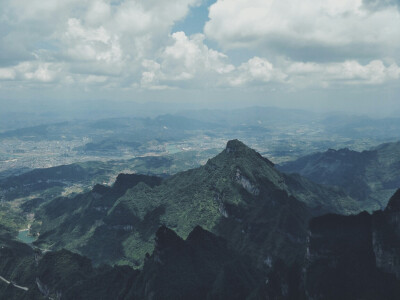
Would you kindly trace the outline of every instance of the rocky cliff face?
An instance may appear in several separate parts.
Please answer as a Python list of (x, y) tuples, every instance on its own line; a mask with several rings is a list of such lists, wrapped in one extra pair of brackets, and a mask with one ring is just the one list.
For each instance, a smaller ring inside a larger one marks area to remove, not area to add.
[(305, 276), (307, 295), (313, 299), (399, 299), (400, 295), (400, 212), (399, 208), (400, 192), (398, 191), (390, 200), (388, 206), (385, 211), (376, 212), (372, 215), (365, 212), (358, 215), (350, 216), (328, 215), (316, 218), (311, 221), (307, 254), (307, 260)]
[(378, 212), (373, 215), (373, 245), (376, 258), (376, 263), (378, 267), (385, 271), (396, 275), (398, 280), (400, 277), (400, 188), (391, 198), (388, 203), (387, 207), (384, 212)]
[(395, 194), (391, 197), (389, 201), (385, 211), (388, 212), (399, 213), (400, 211), (400, 189), (398, 190), (397, 190)]
[(137, 288), (132, 290), (128, 296), (137, 299), (236, 299), (245, 299), (263, 283), (259, 273), (249, 265), (245, 258), (228, 248), (226, 241), (205, 230), (197, 225), (185, 240), (181, 239), (175, 232), (163, 225), (157, 230), (155, 241), (155, 248), (152, 255), (148, 255), (141, 273), (137, 281)]

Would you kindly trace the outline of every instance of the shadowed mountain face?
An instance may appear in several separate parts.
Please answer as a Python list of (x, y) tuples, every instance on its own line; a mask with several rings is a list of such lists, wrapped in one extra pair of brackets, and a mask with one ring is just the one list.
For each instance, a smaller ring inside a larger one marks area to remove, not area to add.
[(251, 263), (251, 255), (242, 255), (229, 246), (229, 242), (198, 226), (193, 229), (185, 240), (180, 237), (172, 230), (164, 226), (159, 227), (154, 236), (154, 249), (151, 255), (146, 253), (143, 268), (139, 271), (127, 266), (107, 266), (93, 267), (89, 259), (65, 250), (44, 253), (12, 240), (5, 232), (0, 237), (1, 247), (0, 252), (1, 276), (14, 283), (8, 285), (0, 281), (0, 296), (5, 299), (42, 299), (47, 296), (56, 299), (207, 299), (378, 299), (400, 299), (400, 229), (399, 190), (390, 200), (387, 209), (371, 215), (365, 212), (358, 215), (345, 216), (329, 214), (312, 219), (309, 228), (310, 232), (306, 260), (299, 265), (288, 266), (280, 260), (275, 261), (267, 273), (263, 272), (259, 267)]
[(229, 242), (198, 226), (184, 240), (169, 228), (162, 226), (156, 231), (154, 238), (154, 249), (151, 255), (147, 253), (142, 270), (138, 271), (126, 266), (107, 266), (93, 267), (89, 259), (80, 255), (65, 250), (43, 253), (18, 242), (13, 242), (10, 236), (4, 231), (0, 237), (1, 246), (0, 253), (1, 275), (12, 283), (0, 282), (0, 295), (2, 299), (41, 299), (50, 297), (56, 299), (226, 299), (399, 299), (400, 293), (400, 240), (399, 191), (391, 199), (387, 209), (371, 215), (365, 212), (358, 215), (344, 216), (330, 214), (315, 218), (311, 221), (308, 248), (305, 263), (289, 267), (279, 259), (272, 263), (268, 273), (262, 272), (259, 267), (251, 263), (251, 255), (241, 255), (235, 250), (229, 247)]
[(143, 270), (138, 281), (142, 284), (136, 289), (131, 291), (130, 295), (145, 299), (244, 299), (252, 293), (262, 282), (260, 274), (248, 263), (247, 259), (238, 255), (227, 247), (226, 241), (199, 227), (195, 227), (184, 242), (175, 232), (163, 226), (156, 232), (154, 253), (146, 259)]
[(347, 213), (358, 211), (356, 202), (337, 189), (327, 188), (313, 183), (299, 176), (289, 176), (281, 173), (275, 169), (273, 163), (237, 140), (227, 142), (226, 149), (202, 167), (177, 174), (162, 181), (158, 178), (135, 175), (120, 175), (112, 188), (97, 186), (89, 193), (79, 195), (73, 199), (59, 198), (43, 206), (37, 215), (37, 219), (43, 222), (41, 226), (34, 226), (41, 234), (36, 244), (46, 248), (50, 246), (54, 249), (66, 248), (88, 256), (96, 263), (115, 263), (141, 266), (145, 253), (152, 251), (154, 234), (159, 226), (164, 224), (185, 238), (198, 225), (227, 239), (232, 246), (240, 252), (250, 254), (256, 264), (264, 265), (278, 257), (289, 263), (303, 259), (308, 219), (312, 216), (328, 212)]
[(143, 270), (138, 271), (126, 266), (109, 266), (93, 267), (89, 259), (66, 250), (50, 252), (43, 255), (20, 243), (9, 244), (0, 253), (2, 264), (6, 263), (10, 271), (2, 268), (2, 275), (21, 285), (25, 290), (0, 282), (0, 297), (6, 299), (42, 299), (46, 298), (63, 299), (169, 299), (244, 299), (251, 295), (266, 297), (265, 284), (260, 272), (248, 263), (248, 259), (239, 255), (227, 246), (228, 242), (197, 226), (190, 234), (186, 240), (181, 239), (175, 232), (163, 225), (156, 231), (154, 251), (152, 255), (147, 254)]
[[(33, 226), (41, 233), (36, 245), (53, 251), (42, 251), (13, 240), (12, 234), (0, 226), (0, 274), (6, 281), (0, 279), (0, 299), (41, 299), (50, 297), (56, 299), (315, 299), (400, 299), (400, 189), (393, 195), (384, 211), (347, 216), (334, 214), (321, 215), (326, 212), (344, 213), (352, 211), (356, 204), (342, 192), (315, 184), (298, 175), (285, 175), (275, 169), (273, 163), (239, 141), (228, 141), (226, 149), (202, 167), (177, 174), (166, 179), (151, 176), (120, 174), (112, 187), (97, 185), (90, 192), (71, 198), (58, 198), (42, 206), (36, 217), (44, 223)], [(131, 266), (141, 266), (141, 270), (134, 270)], [(115, 263), (129, 266), (109, 266)]]
[(310, 224), (310, 232), (306, 272), (306, 288), (309, 296), (313, 299), (400, 299), (400, 209), (400, 189), (395, 194), (391, 199), (385, 211), (378, 211), (371, 215), (365, 212), (352, 216), (328, 215), (313, 219)]
[(347, 149), (333, 150), (331, 149), (323, 153), (318, 153), (303, 157), (291, 162), (286, 163), (278, 168), (282, 171), (290, 173), (297, 173), (317, 183), (341, 187), (353, 198), (359, 200), (363, 208), (369, 211), (385, 208), (387, 200), (400, 185), (400, 142), (392, 143), (383, 144), (369, 151), (358, 152)]
[(397, 213), (395, 212), (400, 212), (400, 189), (398, 190), (397, 190), (395, 194), (390, 198), (385, 211), (388, 212)]

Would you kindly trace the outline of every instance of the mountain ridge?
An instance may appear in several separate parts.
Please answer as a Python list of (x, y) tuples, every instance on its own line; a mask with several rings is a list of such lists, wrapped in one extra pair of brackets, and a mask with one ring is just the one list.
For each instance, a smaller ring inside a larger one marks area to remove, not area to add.
[(385, 209), (388, 200), (400, 185), (400, 142), (382, 144), (374, 148), (360, 152), (344, 149), (335, 150), (331, 149), (325, 152), (319, 152), (305, 156), (277, 167), (283, 172), (288, 173), (297, 173), (317, 183), (325, 185), (341, 187), (349, 195), (353, 198), (359, 201), (362, 208), (371, 212), (378, 209)]
[[(222, 152), (201, 167), (178, 173), (163, 180), (157, 180), (158, 184), (153, 186), (146, 184), (147, 176), (119, 194), (123, 196), (99, 195), (98, 189), (109, 189), (96, 186), (91, 192), (79, 195), (71, 199), (58, 198), (45, 205), (38, 211), (36, 225), (32, 227), (41, 233), (36, 244), (45, 248), (52, 245), (56, 249), (65, 248), (88, 256), (97, 264), (105, 262), (141, 266), (146, 252), (151, 252), (153, 248), (152, 239), (158, 227), (164, 224), (175, 231), (185, 239), (197, 225), (225, 238), (236, 248), (243, 252), (248, 251), (261, 263), (270, 256), (284, 258), (291, 262), (301, 259), (304, 248), (297, 245), (305, 243), (307, 221), (311, 216), (331, 212), (349, 213), (357, 210), (356, 202), (342, 192), (315, 184), (307, 180), (283, 174), (275, 169), (273, 163), (238, 140), (231, 140)], [(63, 209), (68, 213), (60, 214), (59, 206), (68, 205)], [(259, 239), (262, 234), (266, 240)]]

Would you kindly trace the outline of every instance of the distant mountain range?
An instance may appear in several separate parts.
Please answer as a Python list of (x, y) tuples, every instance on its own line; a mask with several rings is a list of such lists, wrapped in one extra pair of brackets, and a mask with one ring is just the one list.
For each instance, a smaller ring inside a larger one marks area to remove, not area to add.
[[(78, 120), (70, 117), (57, 120), (44, 117), (42, 122), (24, 123), (18, 121), (18, 127), (25, 123), (25, 127), (17, 128), (13, 121), (17, 117), (13, 114), (1, 114), (0, 125), (6, 123), (0, 130), (0, 178), (22, 173), (27, 170), (52, 165), (68, 164), (80, 161), (128, 158), (150, 154), (163, 155), (175, 151), (215, 149), (221, 150), (224, 146), (224, 141), (234, 138), (239, 138), (273, 160), (278, 163), (300, 157), (316, 151), (322, 151), (328, 148), (338, 148), (349, 147), (356, 150), (361, 150), (378, 145), (379, 143), (397, 140), (400, 129), (400, 118), (376, 119), (363, 116), (347, 115), (342, 113), (332, 114), (320, 114), (299, 110), (268, 107), (250, 107), (241, 109), (223, 110), (212, 109), (206, 110), (190, 110), (172, 114), (166, 114), (150, 117), (136, 116), (103, 118), (94, 114)], [(4, 118), (11, 119), (4, 123)], [(23, 119), (30, 119), (23, 115)]]
[(371, 211), (384, 208), (389, 198), (400, 185), (400, 142), (383, 144), (371, 150), (360, 152), (350, 150), (346, 148), (338, 150), (331, 149), (325, 152), (312, 154), (284, 164), (278, 167), (279, 170), (288, 173), (297, 173), (313, 181), (321, 184), (340, 187), (345, 190), (347, 194), (360, 202), (362, 208)]
[(77, 191), (81, 189), (90, 189), (95, 183), (113, 182), (118, 174), (122, 171), (156, 175), (163, 177), (200, 165), (200, 162), (204, 161), (209, 157), (218, 153), (215, 149), (207, 151), (187, 151), (165, 156), (150, 156), (138, 157), (126, 160), (91, 161), (25, 171), (21, 174), (10, 176), (0, 177), (0, 200), (7, 201), (12, 201), (16, 199), (33, 196), (49, 200), (59, 196), (75, 186)]

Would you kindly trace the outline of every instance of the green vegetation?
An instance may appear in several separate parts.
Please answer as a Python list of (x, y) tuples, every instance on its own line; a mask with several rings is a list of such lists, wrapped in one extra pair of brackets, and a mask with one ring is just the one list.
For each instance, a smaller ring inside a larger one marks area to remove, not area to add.
[(14, 233), (18, 231), (19, 229), (24, 228), (28, 225), (28, 222), (23, 213), (18, 209), (14, 207), (13, 207), (8, 203), (4, 203), (4, 202), (0, 204), (0, 226), (3, 226), (14, 232)]
[[(350, 298), (354, 294), (363, 298), (392, 295), (398, 295), (399, 258), (398, 254), (399, 240), (398, 230), (400, 191), (392, 197), (385, 211), (370, 215), (365, 212), (357, 216), (336, 216), (325, 212), (347, 214), (361, 211), (357, 202), (340, 189), (316, 184), (298, 175), (286, 175), (276, 170), (273, 163), (237, 140), (227, 142), (226, 149), (202, 166), (164, 178), (149, 175), (119, 174), (112, 187), (97, 184), (89, 191), (69, 197), (59, 197), (49, 201), (39, 198), (33, 198), (16, 208), (5, 202), (11, 210), (36, 211), (36, 219), (31, 231), (41, 234), (32, 247), (17, 241), (12, 226), (0, 226), (0, 276), (13, 283), (0, 282), (0, 296), (11, 300), (52, 298), (83, 299), (306, 299), (306, 295), (324, 295), (328, 298)], [(368, 282), (368, 289), (361, 291), (364, 282)], [(380, 287), (388, 287), (387, 291), (380, 292)]]
[(340, 187), (349, 195), (358, 201), (360, 206), (365, 210), (372, 211), (379, 209), (383, 209), (386, 205), (389, 198), (400, 185), (400, 142), (392, 143), (383, 144), (369, 151), (358, 152), (347, 149), (335, 150), (329, 150), (323, 153), (318, 153), (303, 157), (295, 161), (284, 164), (280, 169), (285, 172), (295, 172), (310, 179), (315, 182), (328, 185)]
[(88, 190), (94, 185), (98, 183), (107, 184), (113, 181), (119, 173), (124, 172), (137, 173), (153, 175), (166, 176), (198, 166), (206, 159), (215, 154), (215, 150), (207, 151), (187, 151), (165, 156), (154, 156), (140, 157), (127, 160), (111, 160), (106, 162), (96, 161), (92, 161), (41, 169), (37, 169), (15, 176), (11, 176), (0, 180), (0, 199), (7, 201), (12, 201), (17, 199), (28, 200), (34, 197), (49, 200), (62, 195), (73, 195)]
[(128, 186), (120, 186), (118, 178), (110, 193), (109, 188), (97, 186), (91, 191), (69, 199), (59, 198), (43, 205), (37, 212), (37, 221), (33, 228), (41, 234), (36, 244), (43, 248), (59, 249), (64, 248), (86, 255), (96, 264), (107, 263), (127, 264), (137, 267), (142, 266), (145, 252), (151, 252), (155, 232), (160, 225), (166, 225), (185, 239), (197, 225), (224, 237), (241, 253), (251, 254), (257, 264), (262, 264), (269, 257), (279, 257), (290, 263), (302, 259), (308, 220), (313, 215), (318, 215), (328, 212), (350, 213), (358, 211), (356, 202), (337, 189), (326, 188), (299, 177), (281, 174), (274, 168), (272, 163), (253, 150), (238, 141), (229, 141), (225, 150), (201, 167), (182, 172), (165, 179), (160, 184), (159, 179), (138, 175)]

